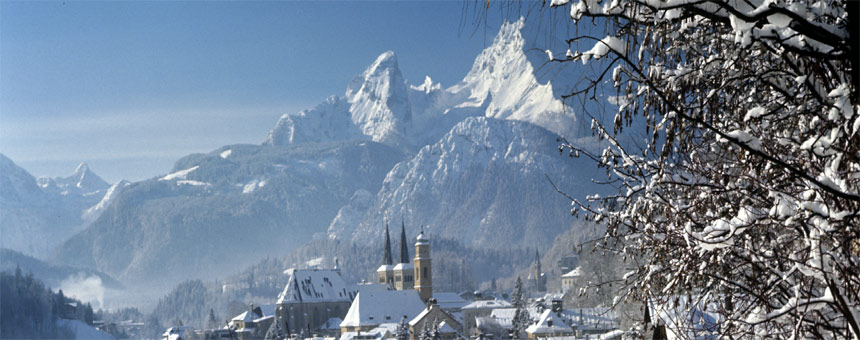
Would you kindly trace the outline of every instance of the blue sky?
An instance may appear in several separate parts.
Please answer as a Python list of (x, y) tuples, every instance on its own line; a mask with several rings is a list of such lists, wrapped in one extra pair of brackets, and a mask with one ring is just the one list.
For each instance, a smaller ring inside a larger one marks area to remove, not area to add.
[(177, 158), (195, 152), (207, 152), (227, 144), (261, 142), (280, 115), (311, 107), (331, 95), (341, 95), (349, 82), (385, 50), (395, 50), (403, 73), (411, 84), (422, 83), (425, 74), (449, 87), (466, 75), (475, 56), (491, 41), (501, 21), (489, 19), (487, 28), (474, 22), (472, 9), (462, 9), (472, 1), (388, 2), (0, 2), (0, 151), (36, 176), (68, 176), (79, 162), (86, 161), (95, 172), (111, 182), (124, 178), (136, 181), (168, 172)]

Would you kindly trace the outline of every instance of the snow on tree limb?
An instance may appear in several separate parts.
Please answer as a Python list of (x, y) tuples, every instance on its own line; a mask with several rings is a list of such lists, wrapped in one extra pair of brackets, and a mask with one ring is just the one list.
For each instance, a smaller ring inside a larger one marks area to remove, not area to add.
[[(591, 196), (588, 202), (572, 201), (573, 211), (608, 225), (602, 245), (638, 262), (625, 276), (627, 288), (621, 298), (665, 302), (679, 295), (697, 296), (718, 308), (725, 322), (722, 334), (743, 337), (860, 338), (860, 110), (857, 6), (846, 1), (712, 0), (576, 0), (551, 2), (543, 13), (565, 11), (574, 22), (588, 17), (608, 24), (605, 37), (574, 36), (567, 40), (570, 53), (557, 60), (549, 50), (550, 62), (582, 62), (597, 70), (596, 76), (562, 97), (597, 101), (609, 96), (616, 115), (604, 120), (601, 114), (582, 110), (586, 122), (591, 118), (593, 134), (609, 143), (599, 154), (563, 140), (559, 151), (574, 157), (582, 156), (607, 169), (605, 182), (617, 187), (617, 195)], [(647, 138), (642, 145), (626, 142), (623, 130), (642, 126)], [(575, 52), (576, 45), (585, 41), (594, 42), (586, 52)]]

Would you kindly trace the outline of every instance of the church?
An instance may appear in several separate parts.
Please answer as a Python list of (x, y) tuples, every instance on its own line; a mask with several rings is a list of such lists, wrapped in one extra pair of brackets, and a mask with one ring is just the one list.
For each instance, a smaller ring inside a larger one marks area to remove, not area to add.
[(352, 339), (358, 335), (383, 334), (386, 329), (395, 329), (401, 321), (407, 322), (414, 337), (421, 331), (425, 323), (430, 322), (441, 323), (440, 329), (452, 330), (450, 335), (459, 334), (462, 329), (461, 322), (446, 311), (442, 310), (433, 295), (432, 278), (432, 267), (429, 237), (422, 232), (414, 239), (415, 255), (410, 263), (409, 249), (404, 225), (401, 225), (399, 262), (395, 264), (392, 249), (389, 229), (386, 225), (382, 263), (376, 272), (377, 283), (360, 285), (359, 290), (340, 326), (341, 330), (341, 339)]
[(423, 231), (417, 236), (415, 246), (416, 255), (410, 264), (405, 225), (401, 224), (399, 262), (395, 265), (393, 261), (389, 229), (386, 224), (384, 246), (383, 263), (377, 270), (378, 283), (388, 285), (395, 290), (404, 290), (413, 289), (417, 291), (422, 301), (427, 302), (432, 296), (432, 274), (429, 239), (425, 236)]

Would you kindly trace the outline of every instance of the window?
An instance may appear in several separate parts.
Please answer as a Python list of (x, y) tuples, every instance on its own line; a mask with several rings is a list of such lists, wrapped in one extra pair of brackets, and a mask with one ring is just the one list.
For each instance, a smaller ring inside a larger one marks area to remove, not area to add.
[(428, 278), (428, 269), (427, 267), (423, 267), (423, 278)]

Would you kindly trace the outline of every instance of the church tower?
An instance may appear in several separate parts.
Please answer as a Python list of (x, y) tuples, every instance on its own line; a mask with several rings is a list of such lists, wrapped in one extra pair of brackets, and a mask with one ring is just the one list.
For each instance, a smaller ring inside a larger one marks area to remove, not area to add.
[(542, 271), (539, 252), (536, 248), (535, 255), (535, 264), (534, 271), (533, 275), (534, 275), (533, 287), (536, 291), (541, 292), (546, 292), (546, 277)]
[(415, 246), (414, 271), (414, 287), (418, 292), (422, 300), (426, 302), (433, 296), (432, 289), (432, 271), (430, 251), (430, 243), (429, 239), (422, 230), (416, 240)]
[(414, 271), (413, 265), (409, 260), (408, 248), (405, 230), (405, 224), (402, 222), (400, 246), (400, 256), (399, 263), (394, 266), (393, 269), (394, 282), (393, 286), (395, 290), (413, 289), (414, 285), (414, 279), (413, 275)]
[(394, 269), (391, 249), (391, 245), (389, 233), (389, 229), (387, 223), (386, 224), (384, 250), (383, 260), (381, 266), (377, 269), (378, 283), (392, 285), (394, 280), (393, 269)]

